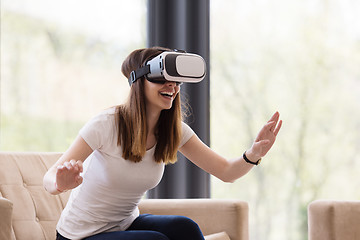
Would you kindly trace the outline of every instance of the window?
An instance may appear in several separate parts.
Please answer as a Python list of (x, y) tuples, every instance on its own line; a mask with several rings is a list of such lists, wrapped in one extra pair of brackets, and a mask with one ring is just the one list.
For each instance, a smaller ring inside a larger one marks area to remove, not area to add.
[(82, 125), (91, 117), (103, 109), (119, 104), (126, 98), (129, 89), (127, 81), (121, 73), (121, 64), (130, 51), (145, 45), (145, 27), (146, 5), (144, 0), (127, 1), (121, 0), (101, 1), (97, 0), (89, 1), (84, 0), (74, 1), (67, 0), (57, 1), (36, 0), (31, 2), (23, 0), (6, 0), (2, 2), (1, 15), (1, 83), (0, 128), (0, 151), (65, 151), (77, 134)]
[(360, 167), (360, 24), (360, 5), (358, 1), (345, 0), (323, 1), (290, 1), (282, 0), (266, 1), (260, 0), (250, 1), (230, 0), (225, 4), (218, 0), (211, 0), (211, 7), (211, 146), (218, 152), (230, 158), (241, 156), (245, 149), (250, 147), (258, 131), (271, 115), (278, 110), (284, 123), (275, 145), (259, 166), (252, 170), (248, 175), (232, 184), (225, 184), (212, 177), (212, 198), (240, 198), (249, 203), (250, 211), (250, 238), (265, 240), (290, 239), (294, 240), (307, 239), (307, 205), (312, 200), (329, 198), (334, 199), (359, 200), (360, 181), (356, 181)]

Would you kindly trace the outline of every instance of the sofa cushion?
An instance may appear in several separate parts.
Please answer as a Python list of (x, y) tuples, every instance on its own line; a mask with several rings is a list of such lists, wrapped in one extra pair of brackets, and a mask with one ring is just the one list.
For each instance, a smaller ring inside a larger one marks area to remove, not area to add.
[(139, 207), (141, 213), (148, 213), (158, 215), (180, 215), (188, 217), (195, 221), (199, 226), (204, 235), (208, 235), (225, 231), (229, 235), (231, 240), (248, 239), (248, 204), (239, 200), (211, 199), (145, 199), (140, 202)]
[(219, 232), (221, 233), (217, 233), (205, 236), (205, 240), (230, 240), (230, 239), (226, 232)]

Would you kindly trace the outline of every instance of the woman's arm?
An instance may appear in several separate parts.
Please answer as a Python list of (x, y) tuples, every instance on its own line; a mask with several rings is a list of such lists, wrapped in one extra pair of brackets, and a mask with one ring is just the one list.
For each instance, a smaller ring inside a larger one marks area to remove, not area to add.
[(53, 166), (49, 168), (43, 179), (43, 186), (49, 193), (54, 194), (58, 194), (64, 191), (75, 188), (82, 183), (82, 178), (80, 174), (83, 170), (82, 164), (85, 160), (93, 151), (90, 146), (86, 143), (82, 137), (78, 136), (73, 143), (69, 148), (59, 159)]
[(187, 143), (186, 143), (179, 149), (181, 153), (196, 165), (201, 168), (205, 171), (211, 174), (225, 182), (232, 182), (244, 175), (254, 166), (247, 163), (241, 159), (228, 160), (219, 155), (202, 142), (197, 136), (198, 135), (194, 134)]
[[(232, 182), (241, 177), (250, 171), (254, 165), (246, 162), (242, 157), (230, 160), (224, 158), (216, 153), (207, 146), (194, 134), (187, 143), (186, 143), (179, 149), (181, 153), (199, 167), (211, 174), (226, 182)], [(279, 114), (277, 111), (260, 131), (251, 148), (245, 154), (250, 161), (255, 162), (266, 155), (266, 154), (271, 148), (275, 141), (282, 124), (281, 119), (279, 122)]]

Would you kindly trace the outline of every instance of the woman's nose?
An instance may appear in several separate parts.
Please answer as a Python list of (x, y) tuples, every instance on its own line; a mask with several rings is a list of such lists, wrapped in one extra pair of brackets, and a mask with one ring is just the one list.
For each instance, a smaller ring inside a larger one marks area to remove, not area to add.
[(172, 81), (166, 81), (166, 83), (165, 84), (169, 86), (176, 86), (176, 83)]

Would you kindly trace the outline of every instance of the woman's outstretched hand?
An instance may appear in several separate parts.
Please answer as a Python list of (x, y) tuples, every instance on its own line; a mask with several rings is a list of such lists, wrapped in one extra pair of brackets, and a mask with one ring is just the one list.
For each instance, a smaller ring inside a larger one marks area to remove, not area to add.
[(282, 124), (282, 120), (278, 120), (280, 115), (277, 111), (263, 127), (258, 134), (252, 146), (249, 150), (246, 151), (246, 155), (248, 159), (254, 162), (255, 162), (266, 155), (273, 145), (276, 139), (276, 137), (280, 129)]
[(56, 187), (58, 191), (62, 192), (76, 187), (82, 183), (83, 179), (80, 175), (80, 174), (83, 170), (82, 161), (78, 161), (72, 160), (69, 162), (65, 162), (64, 164), (60, 165), (57, 167), (56, 176)]

